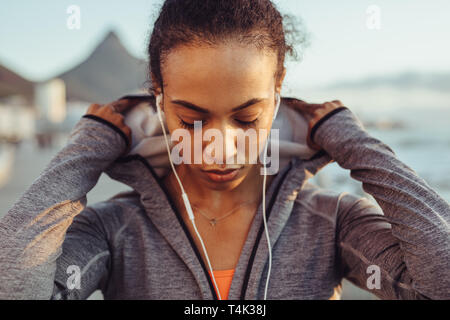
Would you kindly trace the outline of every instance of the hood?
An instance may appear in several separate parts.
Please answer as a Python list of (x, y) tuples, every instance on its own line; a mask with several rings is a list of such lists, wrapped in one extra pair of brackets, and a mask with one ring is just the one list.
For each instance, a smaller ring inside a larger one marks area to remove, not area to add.
[[(132, 146), (127, 156), (138, 155), (146, 159), (153, 168), (158, 176), (162, 176), (168, 173), (170, 169), (170, 165), (164, 138), (154, 102), (145, 102), (136, 106), (125, 115), (125, 122), (132, 132)], [(308, 160), (323, 155), (323, 152), (312, 149), (307, 145), (306, 140), (308, 129), (308, 124), (306, 120), (299, 112), (288, 106), (287, 99), (292, 100), (292, 98), (282, 98), (280, 109), (272, 127), (279, 130), (279, 143), (280, 169), (286, 166), (293, 158), (297, 158), (301, 160)], [(312, 167), (312, 171), (317, 172), (318, 167), (315, 171)]]

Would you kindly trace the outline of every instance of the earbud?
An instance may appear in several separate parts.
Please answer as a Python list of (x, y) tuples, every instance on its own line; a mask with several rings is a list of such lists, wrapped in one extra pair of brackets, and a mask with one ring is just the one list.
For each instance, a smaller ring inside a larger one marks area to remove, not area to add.
[(161, 123), (163, 125), (162, 113), (161, 109), (162, 110), (161, 104), (162, 100), (162, 94), (158, 94), (157, 96), (156, 94), (156, 104), (158, 116)]
[(281, 101), (281, 97), (279, 93), (276, 93), (276, 103), (275, 110), (273, 118), (273, 122), (276, 119), (280, 105)]

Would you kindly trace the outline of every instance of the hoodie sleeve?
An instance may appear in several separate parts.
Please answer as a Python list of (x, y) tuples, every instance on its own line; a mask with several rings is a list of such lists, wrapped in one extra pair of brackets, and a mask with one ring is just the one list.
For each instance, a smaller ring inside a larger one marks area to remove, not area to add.
[(345, 195), (342, 199), (337, 218), (337, 232), (339, 259), (344, 276), (358, 286), (373, 293), (383, 299), (450, 299), (450, 205), (425, 182), (416, 172), (399, 160), (393, 150), (384, 143), (368, 134), (362, 124), (348, 108), (343, 108), (321, 124), (316, 131), (314, 139), (342, 168), (349, 169), (351, 177), (361, 182), (364, 190), (375, 198), (379, 208), (366, 198), (359, 198), (353, 195)]
[[(102, 172), (127, 149), (127, 142), (119, 132), (112, 128), (112, 124), (103, 122), (84, 116), (76, 125), (70, 134), (68, 142), (64, 148), (58, 152), (40, 175), (20, 197), (0, 221), (0, 299), (51, 299), (61, 286), (54, 282), (58, 259), (62, 253), (62, 247), (67, 231), (75, 216), (83, 212), (77, 224), (86, 224), (89, 218), (95, 218), (92, 211), (85, 208), (87, 200), (86, 195), (96, 184)], [(95, 228), (90, 229), (92, 241), (90, 245), (80, 243), (71, 252), (78, 250), (79, 266), (83, 267), (84, 257), (94, 256), (106, 250), (107, 247), (100, 233), (96, 234)], [(76, 272), (75, 268), (67, 272)], [(72, 244), (77, 245), (73, 240)]]

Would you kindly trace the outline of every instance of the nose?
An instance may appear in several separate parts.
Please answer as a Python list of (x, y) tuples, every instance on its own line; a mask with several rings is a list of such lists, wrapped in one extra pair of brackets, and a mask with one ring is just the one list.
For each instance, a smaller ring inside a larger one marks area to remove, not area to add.
[(238, 153), (236, 145), (236, 137), (229, 133), (233, 131), (233, 127), (226, 124), (216, 127), (215, 128), (206, 130), (204, 134), (205, 146), (203, 150), (203, 157), (204, 161), (208, 164), (235, 164), (236, 162), (235, 158)]

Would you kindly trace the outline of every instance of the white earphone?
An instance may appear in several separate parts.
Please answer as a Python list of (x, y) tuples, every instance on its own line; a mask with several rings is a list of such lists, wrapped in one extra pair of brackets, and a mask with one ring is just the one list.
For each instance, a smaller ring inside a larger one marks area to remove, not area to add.
[[(267, 223), (266, 208), (266, 202), (265, 197), (266, 193), (267, 175), (267, 168), (266, 163), (268, 144), (270, 136), (270, 132), (265, 144), (264, 153), (264, 159), (263, 163), (264, 167), (263, 186), (262, 193), (262, 203), (263, 219), (268, 249), (269, 255), (269, 260), (268, 273), (264, 293), (264, 300), (268, 299), (267, 298), (267, 294), (269, 281), (271, 272), (272, 260), (272, 251), (269, 234)], [(276, 104), (274, 113), (272, 121), (275, 121), (278, 113), (281, 102), (281, 97), (279, 93), (276, 93)]]
[[(161, 105), (162, 101), (162, 94), (156, 95), (156, 106), (159, 120), (162, 128), (171, 167), (180, 187), (182, 195), (183, 202), (196, 234), (201, 244), (211, 275), (219, 300), (222, 300), (207, 252), (203, 240), (198, 231), (195, 222), (195, 217), (190, 203), (181, 181), (176, 171), (173, 163), (171, 157), (170, 145), (168, 140), (162, 115), (162, 109)], [(266, 159), (269, 136), (266, 141), (264, 152), (264, 173), (263, 184), (262, 199), (263, 217), (266, 236), (269, 253), (269, 267), (267, 279), (264, 294), (264, 300), (266, 300), (267, 296), (268, 285), (270, 277), (272, 261), (272, 256), (270, 240), (267, 225), (265, 198), (267, 170), (266, 165)], [(273, 119), (274, 121), (278, 113), (281, 100), (280, 94), (276, 93), (276, 104)]]
[(275, 109), (274, 113), (273, 120), (275, 120), (277, 116), (281, 102), (281, 97), (279, 93), (274, 94), (276, 95), (276, 102)]

